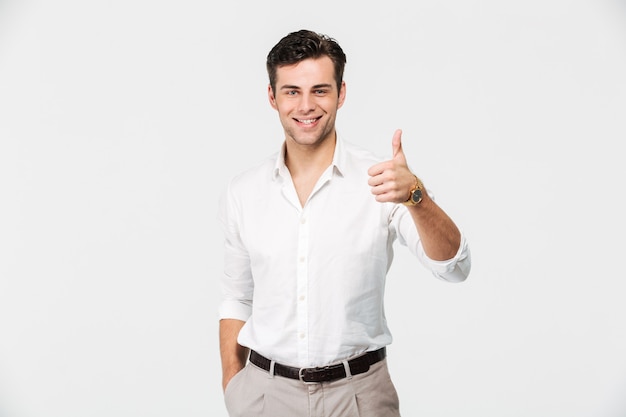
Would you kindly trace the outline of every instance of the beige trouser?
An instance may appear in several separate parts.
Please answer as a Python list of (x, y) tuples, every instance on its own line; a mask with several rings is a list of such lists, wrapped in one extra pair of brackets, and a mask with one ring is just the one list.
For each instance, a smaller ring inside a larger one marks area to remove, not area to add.
[(265, 371), (250, 363), (229, 382), (225, 392), (225, 403), (231, 417), (399, 417), (399, 403), (397, 394), (389, 375), (386, 359), (371, 366), (369, 371), (352, 377), (329, 382), (307, 384), (301, 381), (277, 376), (272, 377)]

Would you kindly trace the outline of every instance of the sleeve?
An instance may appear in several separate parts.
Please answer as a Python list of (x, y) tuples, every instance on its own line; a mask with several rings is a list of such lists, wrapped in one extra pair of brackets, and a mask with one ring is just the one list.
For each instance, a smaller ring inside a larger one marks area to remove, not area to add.
[[(433, 260), (428, 257), (424, 250), (416, 228), (412, 218), (406, 207), (397, 204), (391, 214), (391, 225), (395, 230), (399, 241), (402, 245), (407, 246), (410, 252), (417, 257), (420, 262), (424, 266), (436, 277), (447, 282), (456, 283), (464, 281), (469, 275), (471, 267), (471, 255), (468, 243), (462, 231), (461, 232), (461, 241), (457, 253), (450, 259), (442, 261)], [(430, 197), (433, 198), (432, 192), (428, 191)]]
[(240, 234), (240, 213), (238, 212), (231, 184), (229, 184), (222, 194), (220, 201), (219, 214), (219, 219), (224, 236), (224, 272), (221, 283), (222, 298), (219, 308), (219, 319), (229, 318), (247, 321), (252, 312), (252, 301), (254, 289), (254, 284), (251, 272), (249, 256)]

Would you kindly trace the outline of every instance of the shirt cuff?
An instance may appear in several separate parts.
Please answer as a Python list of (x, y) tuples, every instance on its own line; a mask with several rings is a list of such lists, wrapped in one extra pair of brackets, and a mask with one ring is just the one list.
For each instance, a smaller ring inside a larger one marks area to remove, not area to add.
[(471, 267), (471, 256), (468, 244), (464, 236), (461, 234), (461, 242), (458, 250), (454, 257), (448, 260), (440, 261), (430, 259), (426, 254), (420, 242), (420, 247), (419, 249), (424, 260), (435, 277), (448, 282), (456, 283), (464, 281), (469, 275)]
[(251, 305), (234, 300), (224, 300), (221, 304), (219, 310), (219, 319), (235, 319), (240, 320), (244, 322), (248, 320), (252, 313), (252, 307)]

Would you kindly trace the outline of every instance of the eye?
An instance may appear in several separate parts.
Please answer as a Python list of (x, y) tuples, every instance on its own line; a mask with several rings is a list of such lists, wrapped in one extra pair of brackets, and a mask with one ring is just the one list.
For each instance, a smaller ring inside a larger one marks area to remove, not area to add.
[(294, 96), (298, 94), (299, 93), (295, 90), (290, 90), (286, 91), (286, 93), (288, 96)]
[(317, 95), (323, 95), (327, 94), (327, 90), (323, 89), (319, 89), (314, 91), (314, 93)]

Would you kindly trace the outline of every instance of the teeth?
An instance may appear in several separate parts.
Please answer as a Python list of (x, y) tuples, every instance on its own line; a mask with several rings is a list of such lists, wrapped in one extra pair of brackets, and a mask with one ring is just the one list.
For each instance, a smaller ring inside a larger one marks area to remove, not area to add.
[(299, 120), (301, 123), (306, 124), (311, 124), (317, 120), (315, 119), (308, 119), (306, 120)]

